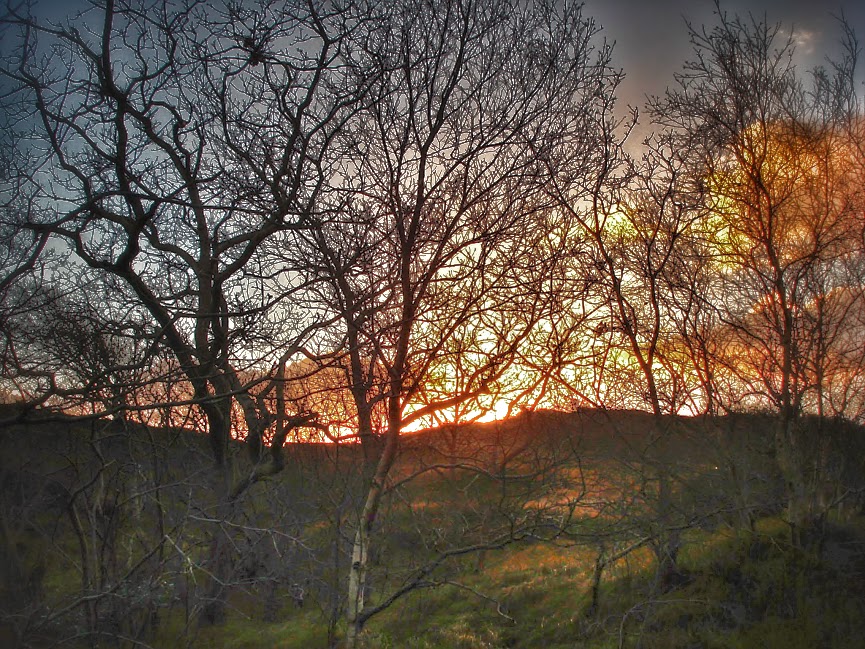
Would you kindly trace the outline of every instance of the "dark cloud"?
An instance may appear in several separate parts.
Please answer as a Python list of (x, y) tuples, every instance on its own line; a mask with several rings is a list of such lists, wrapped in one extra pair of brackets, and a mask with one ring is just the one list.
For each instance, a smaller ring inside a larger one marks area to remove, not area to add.
[[(624, 70), (627, 76), (620, 93), (621, 102), (640, 107), (646, 94), (662, 94), (665, 88), (674, 83), (674, 75), (691, 55), (686, 20), (697, 26), (712, 24), (716, 21), (714, 0), (586, 0), (586, 12), (598, 20), (608, 40), (615, 41), (616, 64)], [(753, 15), (795, 29), (800, 43), (800, 61), (807, 67), (821, 63), (837, 44), (839, 29), (834, 17), (843, 14), (865, 41), (865, 2), (859, 0), (764, 0), (729, 0), (721, 6), (728, 14)], [(90, 4), (85, 0), (37, 0), (35, 5), (39, 14), (54, 19), (73, 14)]]
[[(711, 26), (717, 22), (716, 8), (713, 0), (586, 0), (586, 11), (600, 22), (608, 40), (615, 41), (615, 63), (624, 69), (626, 78), (620, 93), (621, 102), (640, 107), (646, 94), (660, 94), (674, 82), (674, 75), (692, 55), (686, 21), (697, 27), (704, 25)], [(722, 10), (728, 14), (751, 15), (758, 19), (766, 19), (770, 24), (781, 23), (786, 31), (793, 30), (798, 47), (798, 62), (807, 69), (820, 64), (836, 49), (840, 32), (836, 16), (844, 15), (861, 37), (865, 39), (865, 2), (848, 0), (842, 3), (836, 0), (819, 3), (812, 0), (765, 0), (754, 2), (740, 1), (723, 3)]]

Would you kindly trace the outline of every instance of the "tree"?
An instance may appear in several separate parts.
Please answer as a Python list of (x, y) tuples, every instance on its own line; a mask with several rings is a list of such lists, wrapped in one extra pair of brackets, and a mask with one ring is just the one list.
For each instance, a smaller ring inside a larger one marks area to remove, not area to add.
[(16, 312), (16, 299), (21, 300), (22, 296), (13, 291), (16, 282), (36, 269), (39, 265), (49, 238), (47, 233), (34, 231), (25, 227), (32, 215), (26, 209), (26, 189), (18, 171), (20, 162), (17, 156), (10, 154), (15, 149), (14, 140), (8, 140), (12, 130), (10, 125), (22, 117), (11, 110), (3, 113), (0, 131), (5, 137), (0, 142), (3, 152), (0, 162), (4, 171), (0, 176), (0, 259), (0, 300), (7, 315)]
[[(600, 111), (619, 78), (608, 71), (609, 47), (594, 45), (597, 29), (576, 6), (569, 4), (455, 1), (435, 5), (411, 1), (381, 3), (377, 9), (395, 18), (372, 27), (361, 57), (381, 71), (358, 114), (337, 139), (347, 153), (339, 184), (326, 195), (331, 212), (313, 229), (296, 231), (301, 257), (286, 262), (305, 276), (336, 325), (319, 338), (318, 358), (342, 356), (347, 390), (352, 394), (357, 434), (367, 452), (366, 491), (359, 505), (348, 592), (348, 645), (352, 646), (373, 611), (364, 594), (372, 542), (388, 480), (406, 426), (461, 403), (484, 405), (484, 395), (495, 388), (536, 325), (549, 316), (552, 303), (541, 287), (558, 262), (547, 234), (551, 207), (543, 189), (549, 175), (546, 163), (574, 155), (585, 159), (608, 127)], [(589, 175), (588, 163), (573, 172)]]
[(561, 180), (552, 186), (569, 222), (567, 233), (571, 247), (582, 250), (562, 283), (565, 294), (582, 294), (573, 308), (587, 320), (572, 332), (576, 346), (589, 337), (596, 352), (588, 357), (599, 380), (581, 387), (603, 408), (644, 410), (653, 414), (646, 435), (639, 437), (637, 457), (622, 457), (623, 473), (628, 484), (623, 491), (638, 491), (642, 501), (629, 515), (631, 521), (642, 520), (641, 538), (653, 548), (657, 558), (659, 585), (669, 587), (676, 572), (682, 522), (674, 502), (674, 491), (686, 468), (673, 465), (668, 446), (685, 442), (674, 431), (681, 411), (698, 412), (707, 400), (706, 381), (701, 382), (695, 354), (690, 353), (682, 335), (703, 308), (699, 297), (700, 261), (694, 226), (702, 216), (700, 188), (691, 182), (685, 159), (662, 138), (649, 141), (641, 161), (632, 160), (623, 151), (623, 141), (609, 143), (599, 168), (608, 176), (598, 180), (591, 202), (581, 202), (570, 184)]
[(652, 105), (657, 121), (670, 129), (680, 150), (693, 152), (692, 169), (704, 179), (710, 214), (704, 226), (709, 236), (719, 279), (711, 296), (722, 312), (725, 345), (717, 358), (744, 394), (756, 395), (757, 404), (770, 404), (778, 415), (775, 452), (787, 485), (789, 519), (796, 542), (818, 515), (811, 497), (808, 435), (800, 418), (808, 392), (820, 392), (827, 340), (842, 340), (836, 329), (844, 320), (831, 322), (829, 305), (850, 285), (845, 267), (862, 253), (854, 214), (862, 196), (851, 176), (848, 154), (857, 145), (847, 139), (856, 101), (852, 78), (856, 47), (847, 31), (848, 55), (834, 67), (832, 74), (819, 71), (810, 91), (793, 65), (793, 41), (781, 35), (780, 26), (729, 16), (719, 10), (719, 24), (710, 30), (690, 28), (696, 58), (686, 65), (678, 86)]
[[(49, 238), (48, 233), (31, 231), (24, 227), (29, 216), (21, 211), (19, 191), (13, 170), (8, 176), (14, 180), (8, 183), (5, 177), (0, 180), (0, 261), (0, 302), (3, 311), (0, 317), (0, 334), (2, 341), (0, 356), (2, 363), (3, 390), (10, 398), (21, 400), (24, 396), (8, 378), (14, 375), (19, 362), (14, 333), (16, 317), (36, 312), (45, 305), (39, 301), (43, 270), (50, 265), (46, 248)], [(0, 160), (6, 169), (15, 170), (14, 157), (10, 161)], [(12, 149), (11, 145), (3, 151)]]
[[(48, 238), (71, 250), (77, 262), (89, 268), (110, 288), (120, 311), (128, 305), (148, 319), (138, 335), (170, 350), (192, 391), (192, 402), (203, 411), (217, 469), (218, 518), (229, 516), (230, 506), (254, 480), (281, 469), (279, 462), (267, 462), (265, 432), (279, 416), (252, 393), (262, 382), (273, 381), (284, 361), (315, 326), (315, 312), (298, 313), (290, 298), (299, 288), (267, 263), (267, 242), (308, 224), (322, 187), (331, 175), (329, 151), (335, 134), (364, 92), (365, 78), (348, 78), (341, 70), (345, 32), (360, 19), (351, 12), (302, 3), (233, 3), (217, 6), (180, 2), (131, 3), (109, 0), (60, 25), (44, 24), (20, 10), (3, 19), (4, 41), (10, 43), (1, 71), (7, 87), (4, 109), (19, 116), (12, 139), (16, 191), (9, 206), (29, 216), (20, 222), (22, 237), (32, 232), (34, 254)], [(230, 445), (235, 407), (241, 412), (250, 462), (236, 481)], [(220, 574), (225, 570), (224, 543), (214, 545), (214, 606), (205, 617), (215, 621), (221, 618)], [(275, 439), (275, 452), (278, 456), (282, 439)], [(22, 268), (33, 255), (23, 254)]]

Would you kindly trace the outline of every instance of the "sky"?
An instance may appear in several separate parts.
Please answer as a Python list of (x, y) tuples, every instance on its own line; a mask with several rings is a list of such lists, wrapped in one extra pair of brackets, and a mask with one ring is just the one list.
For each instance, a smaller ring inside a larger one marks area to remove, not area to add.
[[(640, 107), (646, 94), (662, 94), (667, 87), (674, 85), (674, 75), (693, 54), (689, 41), (686, 19), (696, 26), (716, 24), (714, 0), (586, 0), (586, 12), (599, 22), (607, 39), (614, 42), (615, 64), (624, 69), (626, 76), (619, 93), (621, 102)], [(824, 62), (826, 56), (837, 43), (841, 32), (834, 16), (843, 13), (865, 45), (865, 3), (861, 0), (764, 0), (758, 1), (736, 0), (723, 3), (722, 9), (730, 15), (746, 16), (750, 13), (760, 19), (766, 18), (770, 24), (781, 23), (784, 29), (794, 31), (800, 63), (806, 70)], [(860, 60), (860, 66), (865, 67), (865, 60)]]
[[(715, 0), (585, 0), (585, 14), (591, 16), (603, 27), (602, 35), (614, 45), (614, 64), (625, 72), (625, 78), (618, 91), (620, 116), (626, 116), (630, 106), (642, 109), (647, 95), (662, 95), (667, 88), (675, 85), (675, 75), (692, 55), (686, 20), (696, 27), (703, 25), (711, 26), (717, 23)], [(836, 16), (843, 14), (859, 36), (861, 44), (865, 47), (865, 0), (724, 0), (721, 9), (730, 15), (736, 14), (745, 17), (750, 13), (759, 19), (767, 19), (770, 24), (780, 23), (783, 29), (793, 31), (797, 45), (797, 63), (804, 72), (824, 62), (837, 46), (841, 32)], [(73, 13), (76, 8), (86, 5), (87, 0), (36, 0), (38, 13), (56, 18)], [(637, 147), (652, 128), (644, 117), (629, 142)], [(865, 56), (859, 60), (858, 78), (865, 84)]]
[[(625, 104), (640, 106), (646, 94), (661, 94), (666, 87), (674, 83), (674, 75), (692, 53), (685, 20), (697, 25), (714, 23), (715, 0), (585, 0), (586, 12), (599, 22), (607, 39), (615, 42), (615, 63), (625, 71), (626, 77), (619, 96)], [(843, 13), (865, 43), (865, 0), (725, 0), (721, 7), (729, 14), (764, 16), (773, 24), (779, 22), (787, 29), (793, 29), (798, 39), (800, 53), (807, 69), (819, 63), (837, 42), (840, 31), (834, 16)], [(57, 17), (70, 13), (76, 8), (86, 4), (86, 0), (35, 0), (40, 13)]]

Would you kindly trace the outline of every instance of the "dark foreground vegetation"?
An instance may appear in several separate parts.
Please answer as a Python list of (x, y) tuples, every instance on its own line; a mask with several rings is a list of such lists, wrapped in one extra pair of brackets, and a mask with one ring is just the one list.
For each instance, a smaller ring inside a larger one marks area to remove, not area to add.
[[(684, 25), (694, 49), (672, 84), (638, 110), (621, 105), (612, 41), (578, 0), (83, 0), (58, 17), (25, 0), (6, 3), (0, 15), (0, 398), (0, 559), (0, 645), (15, 647), (303, 647), (804, 646), (861, 645), (865, 348), (865, 113), (856, 30), (840, 16), (834, 45), (821, 40), (820, 67), (803, 70), (796, 32), (759, 16), (730, 14), (718, 3), (709, 25)], [(476, 423), (492, 412), (509, 413), (499, 425)]]
[[(773, 419), (763, 415), (664, 419), (661, 431), (650, 414), (636, 412), (535, 412), (496, 423), (435, 429), (406, 437), (375, 530), (380, 540), (366, 577), (371, 614), (360, 642), (369, 647), (853, 647), (865, 633), (864, 430), (844, 422), (807, 420), (833, 477), (822, 482), (824, 510), (802, 544), (792, 545), (781, 474), (766, 444)], [(286, 448), (287, 471), (279, 480), (259, 482), (234, 510), (217, 517), (218, 502), (208, 484), (206, 437), (187, 431), (124, 426), (115, 420), (34, 419), (4, 428), (0, 434), (2, 498), (2, 590), (0, 594), (0, 643), (10, 647), (338, 647), (344, 634), (345, 588), (353, 541), (347, 521), (357, 507), (361, 445), (295, 444)], [(203, 624), (210, 599), (218, 595), (228, 603), (224, 625)], [(657, 499), (660, 472), (675, 486), (664, 510)], [(216, 551), (227, 566), (216, 594), (211, 572)]]

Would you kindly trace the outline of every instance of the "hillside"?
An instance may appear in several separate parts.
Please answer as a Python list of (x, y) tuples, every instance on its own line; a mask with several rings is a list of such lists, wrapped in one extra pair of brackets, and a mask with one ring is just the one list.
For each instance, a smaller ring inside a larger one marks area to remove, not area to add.
[[(489, 647), (773, 647), (854, 646), (865, 633), (865, 520), (862, 515), (862, 429), (845, 423), (808, 421), (821, 440), (834, 487), (818, 542), (805, 551), (790, 544), (771, 447), (771, 419), (760, 414), (711, 419), (666, 418), (659, 422), (643, 412), (536, 411), (498, 422), (439, 428), (405, 436), (376, 534), (367, 586), (371, 603), (382, 608), (368, 622), (364, 640), (368, 647), (460, 648)], [(216, 501), (207, 439), (187, 431), (55, 418), (0, 429), (1, 539), (0, 642), (4, 646), (298, 647), (337, 646), (342, 635), (345, 572), (365, 474), (360, 446), (287, 444), (285, 471), (252, 487), (227, 510)], [(226, 540), (224, 584), (231, 607), (224, 624), (212, 628), (199, 622), (208, 600), (215, 528)], [(676, 550), (674, 571), (660, 574), (657, 553), (663, 548)], [(660, 477), (675, 485), (665, 502), (657, 498)], [(239, 468), (246, 449), (236, 446)]]

